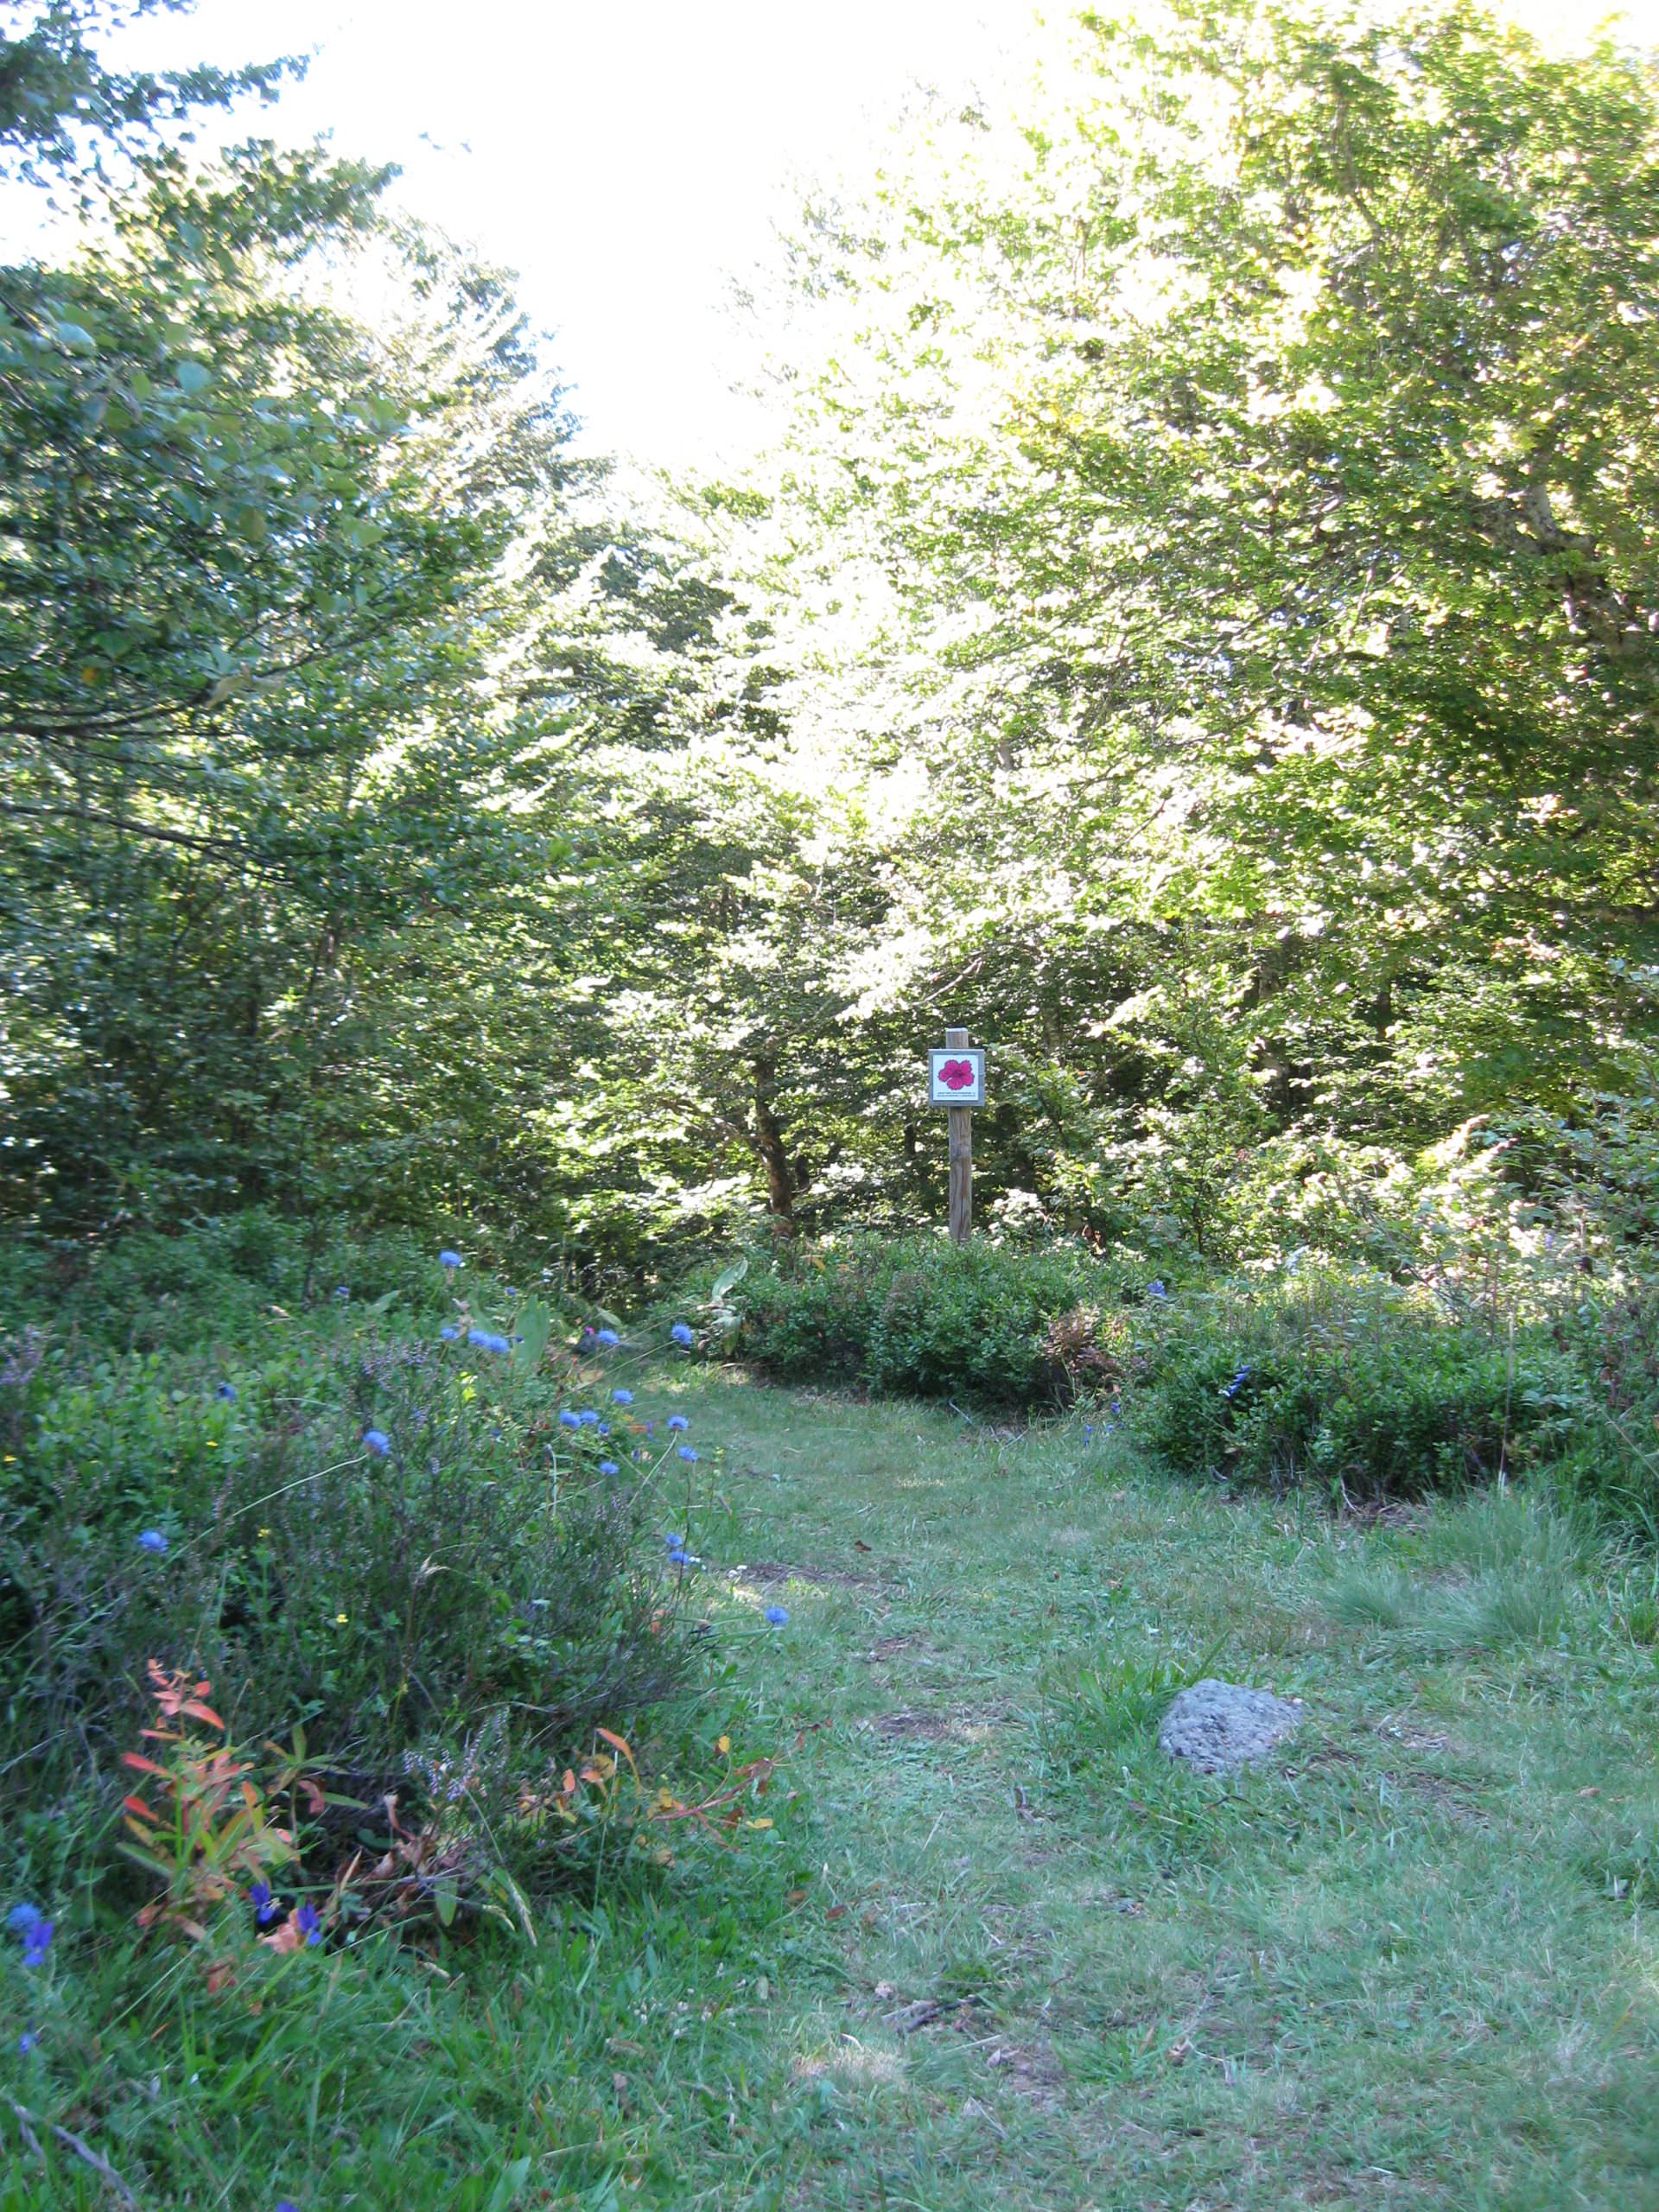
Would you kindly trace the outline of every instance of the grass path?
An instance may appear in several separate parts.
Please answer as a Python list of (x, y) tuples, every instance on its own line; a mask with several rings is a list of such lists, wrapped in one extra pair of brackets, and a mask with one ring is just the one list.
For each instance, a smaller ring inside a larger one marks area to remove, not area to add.
[[(776, 1970), (744, 1990), (746, 2045), (728, 2015), (710, 2043), (686, 2037), (656, 2067), (655, 2107), (666, 2116), (696, 2075), (699, 2124), (661, 2134), (650, 2193), (671, 2204), (966, 2208), (1457, 2208), (1457, 2212), (1659, 2206), (1659, 1834), (1651, 1573), (1592, 1588), (1560, 1531), (1511, 1497), (1446, 1510), (1400, 1528), (1334, 1524), (1312, 1503), (1232, 1503), (1152, 1477), (1112, 1442), (1085, 1447), (1077, 1432), (1001, 1437), (947, 1413), (711, 1384), (696, 1396), (698, 1438), (724, 1443), (689, 1528), (709, 1604), (761, 1715), (778, 1729), (823, 1722), (794, 1764), (806, 1790), (774, 1846), (813, 1867)], [(1176, 1771), (1152, 1741), (1169, 1682), (1214, 1650), (1210, 1670), (1306, 1700), (1306, 1728), (1270, 1768), (1230, 1783)], [(787, 1630), (734, 1636), (767, 1600), (788, 1605)]]

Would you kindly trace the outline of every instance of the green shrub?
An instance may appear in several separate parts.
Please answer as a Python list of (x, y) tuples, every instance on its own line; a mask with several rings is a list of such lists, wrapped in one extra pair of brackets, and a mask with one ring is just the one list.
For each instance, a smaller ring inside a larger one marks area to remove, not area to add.
[(310, 1308), (372, 1300), (406, 1319), (447, 1312), (454, 1288), (435, 1261), (440, 1244), (458, 1242), (471, 1250), (476, 1240), (448, 1235), (420, 1239), (404, 1230), (359, 1230), (334, 1220), (299, 1221), (254, 1207), (202, 1222), (176, 1234), (137, 1229), (101, 1243), (19, 1245), (10, 1257), (8, 1318), (50, 1324), (57, 1338), (124, 1351), (189, 1351), (208, 1344), (245, 1344), (269, 1334), (274, 1306), (294, 1317)]
[(741, 1316), (734, 1348), (760, 1371), (783, 1380), (832, 1382), (927, 1397), (961, 1397), (991, 1405), (1028, 1407), (1068, 1400), (1107, 1354), (1101, 1350), (1126, 1293), (1123, 1273), (1093, 1259), (1082, 1246), (1058, 1243), (1036, 1249), (978, 1240), (961, 1249), (933, 1236), (888, 1240), (861, 1238), (791, 1246), (753, 1266), (731, 1295)]
[(320, 1751), (377, 1784), (402, 1777), (402, 1752), (507, 1713), (515, 1751), (544, 1756), (579, 1741), (596, 1721), (620, 1726), (685, 1679), (691, 1644), (641, 1540), (645, 1486), (597, 1472), (607, 1450), (638, 1475), (645, 1443), (620, 1409), (605, 1445), (558, 1426), (557, 1379), (522, 1359), (435, 1340), (389, 1342), (374, 1325), (331, 1342), (296, 1328), (276, 1354), (223, 1371), (149, 1353), (79, 1364), (35, 1340), (10, 1357), (0, 1471), (0, 1688), (9, 1707), (0, 1791), (41, 1804), (46, 1773), (105, 1784), (143, 1715), (148, 1659), (208, 1675), (238, 1737), (251, 1740), (307, 1724)]
[(1562, 1441), (1575, 1408), (1572, 1381), (1565, 1363), (1540, 1334), (1497, 1343), (1484, 1328), (1441, 1316), (1421, 1296), (1376, 1279), (1325, 1274), (1257, 1291), (1227, 1290), (1173, 1300), (1141, 1338), (1129, 1414), (1138, 1437), (1176, 1471), (1281, 1489), (1310, 1479), (1354, 1502), (1414, 1497), (1515, 1471)]

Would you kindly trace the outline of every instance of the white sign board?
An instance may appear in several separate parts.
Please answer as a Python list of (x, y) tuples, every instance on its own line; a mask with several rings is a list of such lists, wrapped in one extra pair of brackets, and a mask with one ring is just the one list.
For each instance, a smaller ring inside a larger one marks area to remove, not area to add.
[(982, 1048), (963, 1047), (933, 1048), (930, 1054), (930, 1103), (950, 1107), (975, 1107), (985, 1104), (985, 1052)]

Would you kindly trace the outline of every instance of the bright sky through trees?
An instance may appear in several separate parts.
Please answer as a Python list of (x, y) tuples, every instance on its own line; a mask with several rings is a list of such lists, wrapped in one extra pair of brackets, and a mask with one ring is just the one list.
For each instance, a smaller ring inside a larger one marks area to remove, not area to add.
[[(626, 8), (582, 0), (472, 0), (461, 10), (436, 0), (289, 0), (270, 10), (238, 0), (207, 0), (191, 14), (149, 21), (111, 53), (163, 67), (208, 58), (231, 66), (281, 48), (315, 52), (308, 79), (256, 126), (284, 139), (328, 130), (339, 151), (400, 162), (410, 206), (522, 275), (521, 294), (533, 317), (553, 327), (593, 444), (654, 461), (703, 461), (746, 447), (753, 413), (729, 388), (754, 368), (759, 334), (730, 303), (730, 283), (762, 257), (792, 175), (831, 176), (859, 159), (918, 84), (950, 92), (1020, 69), (1034, 41), (1030, 0), (845, 0), (830, 10), (785, 0), (643, 0)], [(1574, 0), (1511, 0), (1513, 13), (1543, 33), (1571, 37), (1601, 13)], [(1659, 0), (1633, 0), (1624, 19), (1637, 35), (1659, 35)]]

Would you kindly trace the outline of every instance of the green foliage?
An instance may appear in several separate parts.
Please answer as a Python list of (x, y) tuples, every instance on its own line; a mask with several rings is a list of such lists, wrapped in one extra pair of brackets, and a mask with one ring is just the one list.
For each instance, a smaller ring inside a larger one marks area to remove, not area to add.
[(138, 148), (165, 124), (181, 122), (204, 107), (222, 107), (250, 91), (271, 99), (286, 74), (297, 73), (301, 65), (288, 61), (228, 71), (207, 67), (162, 73), (115, 73), (104, 67), (97, 45), (106, 34), (162, 8), (188, 5), (190, 0), (8, 0), (0, 19), (0, 173), (31, 182), (98, 168), (112, 150)]
[(384, 1785), (406, 1748), (507, 1713), (514, 1755), (552, 1755), (664, 1698), (685, 1681), (691, 1649), (672, 1601), (647, 1566), (639, 1541), (648, 1505), (635, 1429), (618, 1410), (613, 1451), (634, 1479), (612, 1480), (594, 1472), (602, 1450), (559, 1427), (557, 1376), (466, 1344), (387, 1339), (381, 1319), (330, 1304), (332, 1336), (271, 1322), (261, 1351), (228, 1364), (158, 1354), (77, 1359), (35, 1338), (12, 1356), (0, 1499), (0, 1599), (10, 1727), (31, 1731), (33, 1763), (9, 1767), (10, 1789), (33, 1802), (48, 1767), (106, 1773), (137, 1721), (147, 1661), (193, 1668), (219, 1686), (239, 1737), (277, 1736), (298, 1721), (326, 1730), (327, 1756)]
[[(1077, 1248), (1051, 1246), (1035, 1249), (979, 1241), (960, 1249), (935, 1236), (893, 1239), (855, 1237), (780, 1248), (764, 1265), (753, 1265), (737, 1294), (742, 1314), (734, 1348), (761, 1371), (788, 1379), (837, 1382), (925, 1397), (958, 1396), (991, 1405), (1036, 1406), (1070, 1396), (1072, 1379), (1051, 1337), (1052, 1325), (1090, 1300), (1116, 1302), (1123, 1276)], [(1083, 1337), (1092, 1344), (1096, 1317), (1086, 1322)]]
[(1546, 1446), (1559, 1446), (1580, 1406), (1571, 1371), (1535, 1330), (1516, 1340), (1497, 1340), (1490, 1325), (1460, 1321), (1383, 1280), (1313, 1272), (1249, 1292), (1230, 1287), (1175, 1300), (1155, 1330), (1146, 1332), (1130, 1414), (1138, 1435), (1168, 1465), (1183, 1472), (1281, 1490), (1309, 1480), (1350, 1503), (1371, 1503), (1496, 1480), (1535, 1463)]

